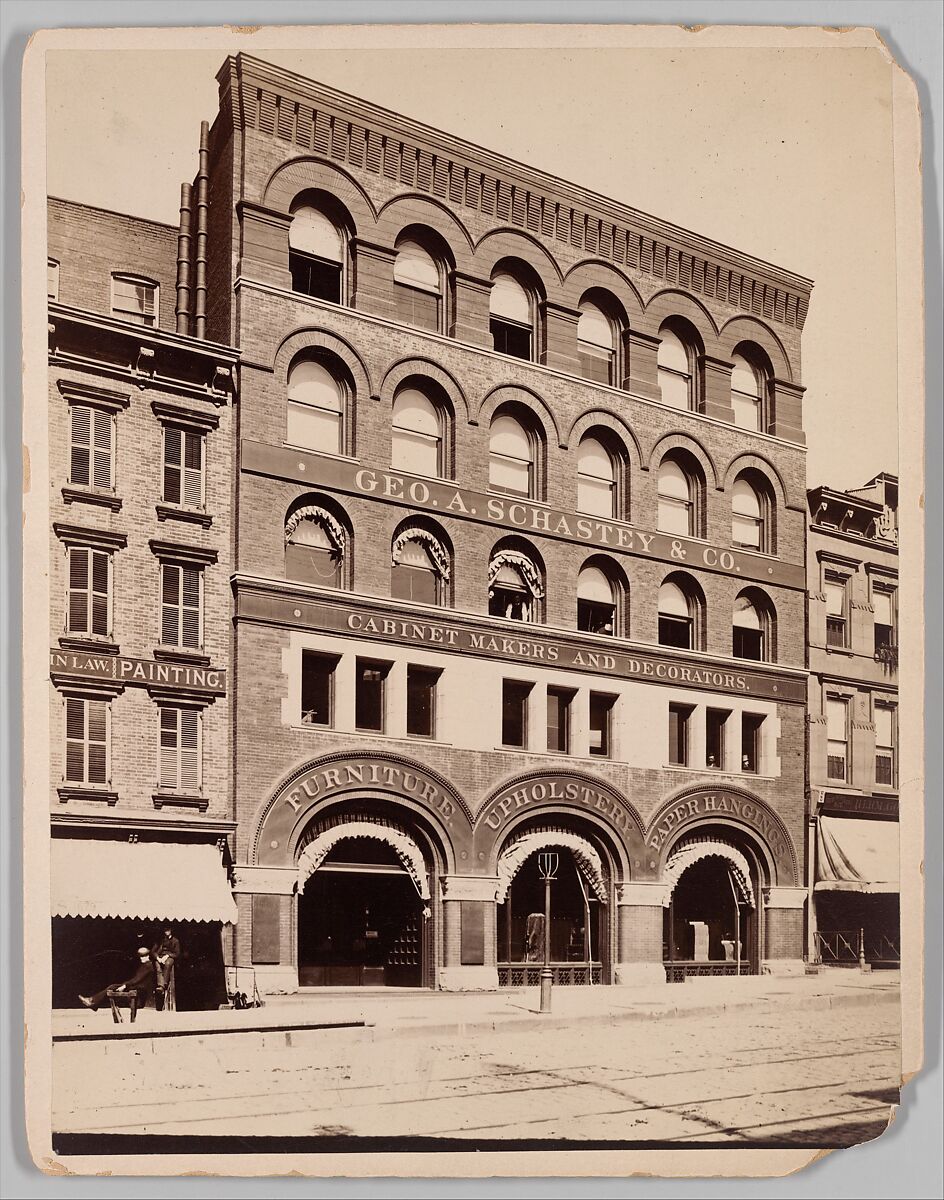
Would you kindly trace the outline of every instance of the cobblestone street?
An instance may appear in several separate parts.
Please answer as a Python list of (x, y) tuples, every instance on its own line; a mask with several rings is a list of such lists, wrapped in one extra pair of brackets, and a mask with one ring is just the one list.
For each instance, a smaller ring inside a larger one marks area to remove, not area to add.
[(61, 1133), (357, 1138), (540, 1139), (588, 1142), (810, 1146), (842, 1146), (877, 1137), (886, 1126), (900, 1083), (898, 1005), (877, 1004), (815, 1012), (811, 1021), (800, 1010), (755, 1014), (747, 1006), (710, 1015), (691, 1015), (558, 1026), (542, 1031), (506, 1028), (459, 1037), (442, 1035), (368, 1038), (362, 1030), (305, 1031), (295, 1045), (259, 1043), (250, 1051), (172, 1038), (136, 1043), (57, 1045), (54, 1129)]

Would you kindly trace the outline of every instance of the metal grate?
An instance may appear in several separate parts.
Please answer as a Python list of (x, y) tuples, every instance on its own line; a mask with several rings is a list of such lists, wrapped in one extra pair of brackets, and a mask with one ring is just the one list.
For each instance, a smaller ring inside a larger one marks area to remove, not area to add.
[[(554, 984), (560, 986), (583, 986), (602, 983), (602, 965), (598, 963), (584, 964), (551, 964)], [(538, 986), (543, 968), (542, 964), (498, 964), (499, 987), (515, 987)]]
[(755, 974), (749, 960), (742, 960), (739, 965), (733, 961), (699, 962), (686, 961), (672, 962), (665, 962), (666, 978), (668, 983), (683, 983), (686, 978), (703, 977), (716, 977)]

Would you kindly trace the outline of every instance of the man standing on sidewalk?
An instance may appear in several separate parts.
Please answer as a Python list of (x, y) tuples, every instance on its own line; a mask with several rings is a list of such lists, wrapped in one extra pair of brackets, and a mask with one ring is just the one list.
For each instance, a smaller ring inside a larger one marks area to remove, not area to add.
[(91, 996), (79, 996), (80, 1002), (86, 1007), (95, 1010), (105, 1001), (110, 990), (129, 992), (134, 989), (138, 994), (138, 1007), (144, 1007), (154, 987), (155, 977), (154, 965), (147, 947), (141, 946), (138, 950), (138, 966), (133, 976), (121, 983), (109, 983), (105, 988)]

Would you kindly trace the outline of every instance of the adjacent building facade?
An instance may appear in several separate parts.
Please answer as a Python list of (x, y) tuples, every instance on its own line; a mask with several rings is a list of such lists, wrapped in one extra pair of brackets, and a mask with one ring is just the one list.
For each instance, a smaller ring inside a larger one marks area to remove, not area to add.
[[(115, 643), (110, 680), (68, 658), (100, 647), (69, 643), (64, 609), (53, 613), (53, 703), (103, 686), (111, 749), (105, 780), (53, 781), (55, 821), (72, 825), (87, 810), (114, 829), (142, 821), (181, 838), (222, 836), (231, 857), (238, 918), (225, 937), (230, 962), (252, 967), (263, 991), (352, 984), (488, 989), (537, 981), (545, 937), (542, 864), (552, 867), (550, 951), (558, 983), (623, 983), (804, 968), (808, 843), (806, 791), (806, 491), (800, 346), (810, 281), (246, 55), (237, 55), (220, 69), (220, 113), (201, 138), (198, 177), (183, 189), (179, 229), (130, 222), (162, 245), (161, 267), (126, 263), (130, 244), (88, 239), (105, 260), (82, 270), (147, 276), (163, 320), (143, 329), (136, 312), (91, 318), (102, 298), (67, 296), (68, 248), (58, 258), (62, 296), (49, 308), (56, 331), (104, 324), (125, 349), (119, 387), (98, 348), (81, 368), (86, 401), (134, 452), (135, 490), (116, 488), (122, 505), (87, 504), (85, 550), (110, 556), (109, 607), (127, 623), (94, 635)], [(59, 340), (50, 390), (66, 472), (70, 404)], [(167, 710), (198, 714), (201, 788), (182, 778), (187, 726)], [(204, 484), (185, 472), (189, 442), (167, 441), (169, 427), (201, 437)], [(54, 203), (50, 232), (75, 220), (131, 221)], [(203, 672), (201, 685), (154, 683), (166, 663)], [(194, 599), (202, 589), (199, 646), (186, 642)], [(192, 504), (162, 494), (178, 466)], [(153, 789), (145, 729), (162, 738)], [(92, 760), (91, 714), (83, 726), (86, 775)]]
[(823, 486), (810, 491), (809, 574), (810, 742), (809, 746), (810, 812), (815, 851), (811, 867), (813, 886), (811, 958), (827, 964), (857, 962), (894, 967), (900, 962), (898, 834), (898, 478), (883, 473), (859, 489), (840, 491)]

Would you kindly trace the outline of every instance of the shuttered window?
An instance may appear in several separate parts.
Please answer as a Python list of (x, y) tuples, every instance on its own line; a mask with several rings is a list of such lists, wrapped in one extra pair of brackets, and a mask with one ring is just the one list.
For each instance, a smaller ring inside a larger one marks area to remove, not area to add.
[(198, 648), (202, 643), (202, 570), (197, 567), (166, 563), (161, 565), (161, 644), (167, 646)]
[(197, 709), (162, 707), (160, 713), (159, 778), (160, 787), (184, 793), (195, 793), (201, 789), (201, 716)]
[(108, 738), (109, 714), (107, 701), (67, 696), (65, 704), (66, 737), (65, 780), (72, 783), (105, 784), (108, 780)]
[(172, 426), (165, 426), (164, 434), (163, 498), (165, 502), (191, 508), (203, 508), (205, 502), (204, 479), (204, 434)]
[(106, 410), (82, 404), (73, 404), (71, 410), (71, 447), (70, 482), (75, 485), (92, 487), (98, 490), (112, 490), (114, 486), (114, 415)]
[(68, 629), (70, 633), (107, 637), (110, 633), (110, 555), (106, 552), (84, 547), (69, 547), (68, 558), (69, 583), (68, 592)]

